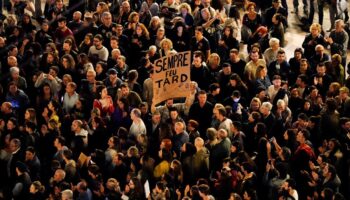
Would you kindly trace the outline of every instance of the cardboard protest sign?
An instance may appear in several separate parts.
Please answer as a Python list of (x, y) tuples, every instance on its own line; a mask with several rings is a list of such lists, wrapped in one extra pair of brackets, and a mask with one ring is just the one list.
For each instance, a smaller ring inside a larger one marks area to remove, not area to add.
[(159, 59), (155, 60), (154, 64), (153, 81), (153, 93), (154, 91), (153, 103), (157, 104), (167, 99), (172, 98), (185, 97), (190, 94), (190, 77), (191, 55), (191, 51), (186, 51), (166, 56)]

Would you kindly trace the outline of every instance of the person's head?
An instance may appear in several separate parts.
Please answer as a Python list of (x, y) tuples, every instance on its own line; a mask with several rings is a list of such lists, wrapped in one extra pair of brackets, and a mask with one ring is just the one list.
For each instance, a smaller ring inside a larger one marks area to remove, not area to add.
[(18, 90), (18, 86), (17, 86), (16, 82), (13, 81), (9, 83), (8, 88), (9, 93), (12, 93), (10, 94), (15, 95), (16, 94)]
[(255, 50), (254, 52), (253, 49), (250, 53), (250, 58), (253, 62), (257, 62), (259, 59), (259, 52)]
[(208, 185), (206, 184), (202, 184), (198, 186), (199, 190), (199, 195), (203, 198), (207, 197), (210, 193), (210, 189)]
[(209, 87), (209, 89), (210, 93), (214, 95), (214, 96), (220, 94), (220, 85), (217, 83), (212, 83)]
[(73, 43), (71, 39), (66, 39), (66, 41), (65, 39), (62, 47), (64, 51), (70, 51), (72, 47)]
[(179, 10), (180, 12), (183, 16), (189, 13), (192, 13), (191, 6), (187, 3), (181, 3), (179, 6)]
[(304, 144), (306, 142), (310, 135), (309, 131), (307, 129), (303, 129), (301, 130), (300, 130), (297, 132), (296, 141), (300, 143), (300, 144)]
[(198, 92), (198, 96), (197, 96), (199, 104), (203, 105), (207, 100), (207, 95), (205, 91), (203, 90), (202, 90)]
[(318, 36), (321, 32), (322, 27), (321, 25), (317, 23), (312, 23), (309, 29), (309, 30), (312, 36), (314, 37)]
[(259, 65), (256, 70), (256, 78), (260, 78), (262, 79), (266, 77), (267, 75), (267, 68), (265, 66), (261, 65)]
[(127, 84), (125, 83), (123, 83), (123, 85), (122, 83), (120, 87), (122, 96), (125, 97), (128, 95), (129, 95), (130, 90)]
[(173, 48), (173, 44), (171, 40), (166, 38), (164, 38), (160, 43), (160, 47), (164, 50), (171, 50)]
[(211, 16), (212, 17), (210, 12), (209, 9), (210, 8), (204, 8), (200, 11), (202, 19), (204, 19), (206, 21), (210, 20)]
[(324, 49), (323, 45), (319, 44), (317, 46), (316, 44), (315, 51), (317, 55), (323, 55), (324, 53)]
[(132, 111), (130, 112), (130, 116), (132, 120), (140, 119), (141, 115), (141, 113), (140, 109), (136, 108), (132, 109)]
[(179, 134), (184, 132), (185, 126), (183, 122), (176, 122), (174, 127), (176, 135), (177, 134)]
[(129, 1), (123, 1), (121, 6), (124, 13), (129, 13), (131, 9)]
[(16, 67), (18, 65), (17, 60), (18, 59), (14, 56), (8, 56), (7, 59), (7, 63), (9, 66), (10, 67)]
[(323, 76), (326, 72), (326, 68), (324, 63), (322, 62), (318, 64), (316, 69), (317, 73), (319, 76)]
[(195, 29), (195, 36), (197, 40), (198, 40), (202, 39), (203, 35), (203, 27), (201, 26), (197, 26)]
[(272, 105), (270, 102), (264, 102), (261, 104), (260, 111), (261, 112), (264, 117), (265, 115), (265, 117), (269, 115), (271, 111), (273, 106)]
[(77, 85), (73, 82), (68, 82), (65, 90), (66, 90), (67, 93), (70, 94), (74, 93), (77, 87)]
[(252, 13), (255, 12), (256, 6), (257, 5), (253, 2), (249, 2), (246, 6), (246, 9), (247, 11)]
[(271, 38), (269, 41), (269, 45), (273, 50), (277, 50), (280, 46), (280, 40), (276, 38)]
[(75, 11), (73, 14), (73, 20), (76, 21), (80, 21), (82, 16), (82, 13), (79, 11)]
[(93, 83), (95, 81), (96, 73), (94, 70), (91, 69), (87, 71), (86, 74), (86, 79), (89, 81), (87, 82)]
[(195, 51), (193, 55), (193, 65), (196, 67), (200, 67), (202, 65), (203, 57), (203, 53), (199, 51)]
[(72, 122), (71, 129), (72, 131), (77, 133), (81, 131), (79, 130), (81, 130), (83, 126), (83, 122), (80, 120), (75, 120)]
[(341, 64), (342, 63), (342, 59), (341, 55), (337, 54), (333, 54), (331, 58), (332, 63), (333, 67), (338, 67), (340, 63)]
[(66, 172), (62, 169), (56, 169), (56, 170), (53, 176), (53, 180), (57, 182), (60, 182), (64, 180), (66, 176)]
[(226, 115), (226, 111), (225, 107), (221, 104), (217, 104), (214, 106), (213, 113), (216, 119), (220, 120), (221, 119), (225, 117)]
[(228, 76), (232, 74), (232, 72), (231, 65), (228, 63), (223, 63), (222, 67), (222, 71), (224, 75)]
[(126, 57), (122, 55), (120, 55), (117, 60), (118, 67), (124, 67), (126, 62)]
[(136, 12), (132, 12), (129, 14), (128, 21), (130, 23), (138, 23), (139, 21), (139, 14)]
[(56, 137), (54, 141), (54, 145), (56, 148), (60, 148), (64, 146), (66, 142), (66, 139), (64, 137), (60, 136), (59, 136), (57, 137)]
[(93, 43), (96, 48), (100, 48), (104, 45), (102, 45), (103, 40), (103, 36), (99, 34), (98, 34), (94, 36)]
[(155, 124), (159, 124), (161, 120), (161, 115), (159, 111), (155, 111), (152, 115), (152, 122)]
[(239, 50), (234, 48), (230, 50), (230, 52), (229, 56), (231, 61), (235, 61), (239, 60)]
[(279, 24), (282, 23), (283, 17), (283, 15), (279, 13), (275, 13), (277, 14), (274, 14), (272, 18), (272, 22), (275, 24)]
[(294, 57), (296, 60), (300, 60), (303, 56), (303, 49), (298, 47), (298, 49), (297, 47), (294, 51)]
[(339, 95), (342, 100), (345, 100), (349, 95), (349, 88), (348, 88), (345, 86), (344, 86), (340, 88), (339, 91)]
[(276, 75), (273, 76), (273, 81), (272, 82), (274, 86), (274, 87), (279, 88), (280, 87), (282, 82), (281, 77), (282, 76)]
[(49, 71), (49, 75), (53, 76), (54, 78), (57, 77), (58, 73), (59, 75), (59, 67), (57, 66), (53, 66), (51, 67), (50, 67)]
[(328, 178), (332, 179), (331, 180), (337, 175), (336, 168), (335, 169), (334, 165), (327, 163), (323, 169), (322, 172), (323, 177)]
[(344, 30), (344, 20), (340, 19), (339, 19), (335, 21), (335, 30), (336, 32), (340, 32)]
[(26, 150), (25, 159), (26, 162), (31, 161), (35, 158), (36, 152), (34, 147), (32, 146), (28, 146)]
[(60, 28), (62, 30), (66, 28), (67, 28), (66, 23), (67, 21), (65, 17), (61, 17), (57, 20), (58, 22), (58, 28)]
[(45, 189), (45, 186), (43, 184), (42, 185), (40, 181), (35, 181), (30, 185), (29, 192), (32, 194), (36, 194), (37, 192), (42, 193), (44, 193)]
[(218, 137), (218, 139), (222, 140), (228, 137), (228, 131), (224, 129), (219, 129), (217, 133)]
[(272, 3), (273, 7), (276, 8), (280, 7), (281, 5), (281, 0), (273, 0)]
[(69, 189), (67, 189), (61, 192), (61, 200), (73, 200), (73, 191)]
[(277, 53), (277, 62), (280, 63), (281, 63), (286, 60), (286, 58), (285, 51), (281, 49), (281, 51), (280, 49)]
[(220, 57), (217, 53), (214, 53), (210, 54), (210, 55), (208, 59), (208, 65), (211, 66), (217, 66), (217, 68), (220, 64)]
[(218, 136), (217, 130), (214, 128), (208, 128), (206, 132), (206, 135), (210, 142), (211, 141), (215, 141), (213, 140), (217, 139), (217, 134)]

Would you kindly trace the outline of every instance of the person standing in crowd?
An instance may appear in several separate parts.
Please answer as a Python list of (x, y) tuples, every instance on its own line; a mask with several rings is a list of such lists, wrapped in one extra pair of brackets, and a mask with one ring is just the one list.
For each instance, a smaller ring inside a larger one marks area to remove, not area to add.
[[(327, 0), (303, 1), (304, 12), (310, 7), (310, 14), (305, 12), (305, 27), (310, 28), (302, 40), (290, 37), (295, 24), (289, 15), (286, 0), (219, 1), (197, 0), (191, 2), (142, 0), (122, 1), (78, 1), (48, 0), (40, 10), (40, 0), (29, 1), (9, 0), (5, 5), (9, 11), (5, 21), (0, 19), (0, 96), (1, 103), (0, 126), (0, 198), (7, 199), (151, 199), (262, 199), (350, 199), (348, 169), (350, 150), (350, 115), (349, 78), (345, 80), (346, 74), (348, 41), (346, 8), (348, 4), (345, 0), (329, 1), (332, 31), (324, 36), (322, 29), (323, 5)], [(161, 57), (172, 71), (179, 73), (183, 67), (179, 61), (162, 57), (187, 50), (191, 51), (190, 68), (191, 82), (185, 85), (189, 93), (182, 98), (170, 98), (156, 105), (153, 92), (154, 62)], [(315, 4), (319, 7), (319, 24), (313, 23)], [(286, 62), (291, 46), (295, 56)], [(298, 12), (299, 0), (293, 0), (294, 9)], [(239, 12), (242, 1), (246, 12)], [(179, 62), (179, 67), (173, 68), (174, 62)]]

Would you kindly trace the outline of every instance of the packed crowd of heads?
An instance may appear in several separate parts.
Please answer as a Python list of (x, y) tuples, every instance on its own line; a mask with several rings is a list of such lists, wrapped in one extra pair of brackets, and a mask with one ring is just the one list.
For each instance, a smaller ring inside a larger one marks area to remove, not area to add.
[[(242, 2), (201, 0), (185, 1), (173, 0), (93, 1), (46, 1), (45, 6), (39, 1), (25, 1), (11, 0), (5, 4), (7, 15), (1, 15), (0, 32), (0, 97), (1, 103), (0, 128), (0, 199), (110, 199), (194, 199), (248, 199), (350, 199), (350, 156), (350, 80), (346, 75), (346, 61), (349, 38), (343, 19), (335, 19), (328, 35), (319, 23), (310, 23), (304, 41), (291, 58), (287, 58), (285, 34), (289, 30), (287, 1), (275, 0)], [(191, 92), (187, 97), (167, 100), (157, 105), (153, 104), (153, 62), (159, 58), (191, 50)]]

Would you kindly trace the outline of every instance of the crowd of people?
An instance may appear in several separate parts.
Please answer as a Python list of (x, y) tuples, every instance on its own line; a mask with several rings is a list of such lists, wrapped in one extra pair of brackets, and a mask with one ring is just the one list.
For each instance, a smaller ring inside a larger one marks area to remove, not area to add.
[[(324, 0), (319, 0), (319, 23), (313, 22), (315, 10), (313, 1), (304, 1), (304, 12), (308, 17), (309, 31), (300, 47), (296, 48), (291, 58), (286, 57), (284, 33), (289, 30), (288, 8), (285, 0), (227, 1), (195, 0), (190, 1), (168, 0), (73, 1), (51, 0), (42, 5), (40, 0), (10, 0), (4, 2), (7, 14), (1, 15), (0, 32), (0, 198), (20, 200), (63, 199), (94, 200), (187, 199), (200, 200), (219, 199), (228, 200), (303, 199), (341, 200), (350, 198), (350, 80), (346, 66), (349, 37), (346, 26), (348, 20), (347, 11), (339, 6), (334, 8), (334, 2), (348, 5), (346, 0), (329, 1), (332, 24), (328, 35), (322, 28)], [(167, 100), (157, 106), (153, 102), (153, 63), (160, 57), (191, 50), (191, 92), (187, 97)], [(293, 0), (294, 12), (298, 13), (298, 0)], [(247, 46), (247, 54), (241, 48)]]

